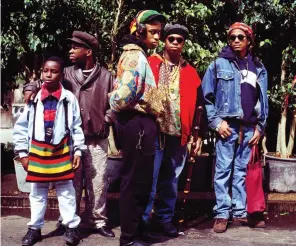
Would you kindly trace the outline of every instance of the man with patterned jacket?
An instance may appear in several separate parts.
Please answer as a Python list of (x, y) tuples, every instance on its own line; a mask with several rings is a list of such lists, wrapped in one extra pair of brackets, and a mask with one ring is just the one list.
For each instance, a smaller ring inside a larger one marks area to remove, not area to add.
[[(154, 95), (156, 89), (156, 85), (152, 71), (147, 60), (147, 49), (152, 49), (157, 48), (162, 28), (162, 24), (165, 20), (164, 16), (153, 10), (146, 10), (138, 13), (135, 19), (131, 24), (130, 35), (126, 35), (123, 39), (123, 52), (118, 62), (117, 77), (115, 88), (110, 97), (110, 104), (111, 108), (116, 114), (117, 121), (116, 124), (119, 142), (123, 155), (123, 160), (124, 164), (122, 172), (120, 191), (120, 218), (121, 228), (120, 245), (145, 245), (136, 240), (137, 236), (137, 231), (144, 211), (149, 199), (149, 195), (151, 191), (153, 175), (153, 164), (155, 155), (156, 121), (156, 116), (162, 112), (162, 106)], [(141, 240), (145, 239), (139, 235)]]

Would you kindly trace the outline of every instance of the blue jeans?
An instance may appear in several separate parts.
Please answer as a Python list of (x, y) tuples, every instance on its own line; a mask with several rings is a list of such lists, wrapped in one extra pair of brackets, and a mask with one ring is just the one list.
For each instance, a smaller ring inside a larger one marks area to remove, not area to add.
[[(216, 166), (215, 171), (214, 184), (216, 199), (216, 206), (214, 207), (215, 217), (220, 218), (228, 219), (231, 212), (234, 218), (247, 217), (246, 206), (246, 191), (245, 182), (247, 166), (250, 158), (251, 151), (251, 147), (248, 143), (254, 134), (254, 126), (243, 126), (242, 142), (238, 144), (240, 125), (236, 122), (230, 122), (229, 125), (232, 131), (231, 136), (226, 139), (219, 137), (216, 146)], [(232, 182), (232, 200), (229, 194), (229, 188)], [(232, 170), (233, 168), (233, 178), (230, 180)]]
[(168, 135), (165, 135), (165, 144), (163, 149), (160, 149), (158, 138), (156, 141), (156, 153), (154, 161), (154, 165), (153, 182), (152, 189), (147, 207), (142, 217), (144, 221), (147, 221), (149, 217), (151, 211), (155, 200), (156, 186), (158, 189), (158, 200), (155, 205), (155, 213), (157, 220), (161, 223), (170, 222), (174, 214), (174, 210), (177, 198), (178, 190), (178, 179), (184, 167), (186, 161), (187, 151), (187, 145), (181, 146), (181, 138)]

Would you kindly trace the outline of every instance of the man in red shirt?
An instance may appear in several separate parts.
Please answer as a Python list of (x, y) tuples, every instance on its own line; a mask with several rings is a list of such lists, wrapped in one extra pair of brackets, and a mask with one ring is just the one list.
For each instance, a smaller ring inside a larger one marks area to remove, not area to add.
[[(161, 232), (165, 235), (171, 237), (176, 237), (178, 234), (176, 227), (171, 223), (177, 197), (177, 192), (178, 178), (182, 171), (186, 161), (187, 153), (187, 144), (193, 128), (195, 125), (194, 118), (195, 112), (198, 106), (203, 105), (203, 97), (201, 87), (201, 81), (195, 69), (182, 58), (181, 53), (189, 33), (187, 28), (178, 24), (167, 24), (164, 29), (164, 41), (165, 45), (163, 54), (152, 55), (148, 59), (158, 87), (158, 93), (161, 99), (166, 112), (157, 118), (160, 127), (161, 137), (156, 142), (156, 154), (154, 164), (153, 186), (150, 195), (150, 199), (143, 217), (143, 221), (147, 222), (150, 213), (153, 205), (156, 191), (156, 185), (158, 185), (159, 195), (159, 199), (155, 204), (155, 211), (157, 223)], [(202, 116), (201, 130), (196, 146), (195, 152), (199, 151), (201, 140), (201, 134), (205, 132), (204, 128), (206, 125)], [(160, 139), (165, 141), (159, 141)]]

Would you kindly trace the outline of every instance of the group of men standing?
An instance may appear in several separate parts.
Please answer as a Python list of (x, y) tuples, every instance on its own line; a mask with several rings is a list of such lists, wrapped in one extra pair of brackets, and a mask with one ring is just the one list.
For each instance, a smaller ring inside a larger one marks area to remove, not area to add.
[[(181, 55), (185, 42), (190, 36), (187, 28), (178, 24), (166, 24), (163, 29), (166, 18), (155, 10), (146, 10), (138, 13), (130, 27), (130, 33), (124, 37), (121, 43), (123, 51), (118, 63), (116, 80), (107, 70), (96, 63), (95, 55), (99, 44), (95, 37), (84, 32), (73, 31), (69, 56), (74, 65), (64, 69), (63, 86), (74, 94), (78, 99), (87, 149), (82, 155), (82, 163), (76, 172), (73, 182), (76, 192), (77, 214), (79, 214), (82, 191), (85, 186), (85, 211), (84, 222), (103, 236), (110, 237), (115, 236), (111, 229), (107, 227), (106, 202), (108, 184), (107, 169), (107, 156), (109, 128), (114, 122), (119, 146), (123, 154), (123, 168), (121, 172), (120, 199), (120, 222), (121, 228), (120, 245), (143, 245), (143, 241), (153, 242), (159, 239), (151, 233), (148, 223), (151, 211), (154, 205), (154, 228), (169, 237), (178, 237), (178, 230), (172, 222), (177, 196), (178, 179), (186, 162), (187, 152), (187, 145), (192, 129), (196, 124), (196, 112), (199, 105), (204, 108), (200, 125), (199, 137), (196, 143), (195, 154), (200, 150), (202, 138), (207, 130), (207, 125), (218, 133), (216, 148), (217, 157), (214, 182), (216, 197), (214, 232), (225, 232), (229, 217), (240, 222), (247, 222), (245, 182), (247, 164), (250, 156), (251, 145), (257, 144), (265, 128), (268, 111), (267, 96), (267, 73), (264, 67), (252, 54), (251, 48), (254, 44), (254, 36), (251, 28), (243, 23), (236, 23), (228, 30), (228, 44), (221, 52), (218, 59), (209, 65), (202, 82), (196, 71)], [(38, 89), (41, 83), (35, 82), (25, 87), (24, 91), (27, 101)], [(163, 53), (147, 57), (147, 50), (156, 48), (161, 39), (164, 43)], [(232, 198), (228, 195), (232, 183)], [(159, 195), (154, 204), (157, 189)], [(233, 180), (230, 179), (233, 166)], [(61, 223), (59, 229), (64, 230)]]

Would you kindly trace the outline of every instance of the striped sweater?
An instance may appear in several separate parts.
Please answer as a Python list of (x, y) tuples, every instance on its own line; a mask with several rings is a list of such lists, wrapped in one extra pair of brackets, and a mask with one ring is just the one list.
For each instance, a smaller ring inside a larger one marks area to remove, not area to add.
[(50, 134), (51, 133), (54, 126), (54, 122), (56, 114), (57, 106), (57, 104), (60, 98), (62, 88), (60, 84), (59, 85), (59, 89), (52, 93), (49, 93), (47, 89), (45, 84), (42, 84), (41, 89), (41, 100), (44, 106), (44, 121), (45, 141), (48, 143), (50, 143), (52, 137), (52, 133)]

